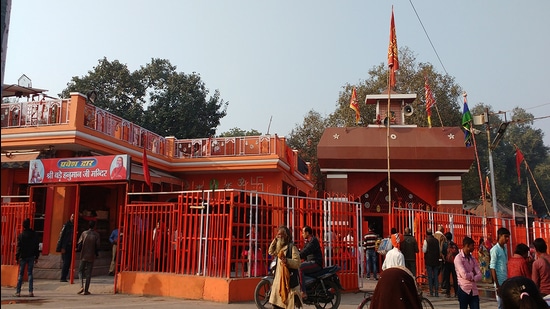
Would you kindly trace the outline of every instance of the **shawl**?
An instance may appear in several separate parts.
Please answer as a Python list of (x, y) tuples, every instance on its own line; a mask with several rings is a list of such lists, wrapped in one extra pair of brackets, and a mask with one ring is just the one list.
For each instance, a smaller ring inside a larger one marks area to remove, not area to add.
[[(287, 304), (289, 293), (290, 295), (290, 273), (288, 268), (287, 265), (283, 265), (280, 261), (280, 264), (276, 267), (281, 267), (281, 279), (279, 293), (284, 303)], [(279, 260), (280, 260), (285, 257), (286, 253), (282, 250), (281, 250), (278, 255)]]

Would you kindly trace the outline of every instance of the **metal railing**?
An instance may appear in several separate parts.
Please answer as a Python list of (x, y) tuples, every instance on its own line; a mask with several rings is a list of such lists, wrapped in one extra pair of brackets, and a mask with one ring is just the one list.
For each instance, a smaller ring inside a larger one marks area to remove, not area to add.
[(43, 100), (38, 101), (20, 102), (2, 103), (0, 112), (1, 126), (3, 128), (9, 128), (56, 125), (65, 124), (69, 123), (69, 116), (70, 100)]
[[(215, 190), (213, 191), (189, 191), (170, 194), (169, 202), (139, 202), (127, 204), (122, 210), (122, 230), (124, 237), (121, 243), (120, 271), (150, 271), (227, 278), (257, 277), (265, 275), (272, 257), (268, 256), (267, 251), (269, 245), (275, 236), (277, 227), (284, 224), (291, 229), (294, 241), (299, 249), (304, 245), (300, 230), (305, 224), (310, 225), (318, 236), (327, 255), (325, 261), (327, 265), (339, 264), (342, 268), (341, 281), (350, 288), (357, 286), (357, 265), (354, 253), (357, 246), (344, 239), (346, 235), (357, 235), (357, 228), (350, 222), (356, 222), (359, 204), (342, 199), (321, 199), (235, 190)], [(146, 193), (133, 193), (129, 196), (149, 195)]]
[(166, 139), (163, 137), (111, 113), (105, 110), (90, 104), (86, 104), (84, 111), (84, 126), (114, 138), (124, 141), (130, 145), (141, 147), (145, 147), (152, 152), (157, 154), (166, 155)]
[(31, 227), (33, 227), (35, 208), (35, 204), (28, 202), (2, 202), (1, 207), (1, 265), (16, 265), (17, 263), (15, 256), (16, 252), (17, 240), (18, 235), (23, 231), (22, 222), (27, 218), (31, 218)]

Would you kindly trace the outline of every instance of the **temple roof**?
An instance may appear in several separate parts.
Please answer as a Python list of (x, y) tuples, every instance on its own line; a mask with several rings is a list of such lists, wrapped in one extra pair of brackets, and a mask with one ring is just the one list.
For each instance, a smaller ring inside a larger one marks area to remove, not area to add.
[[(442, 172), (451, 172), (461, 174), (468, 171), (474, 159), (474, 152), (473, 147), (467, 148), (464, 144), (464, 134), (460, 127), (427, 128), (423, 127), (399, 126), (391, 126), (390, 131), (390, 167), (392, 171)], [(387, 145), (388, 136), (386, 126), (370, 126), (370, 127), (326, 128), (317, 148), (317, 154), (320, 167), (323, 172), (337, 171), (380, 172), (387, 170), (387, 160), (388, 156)]]

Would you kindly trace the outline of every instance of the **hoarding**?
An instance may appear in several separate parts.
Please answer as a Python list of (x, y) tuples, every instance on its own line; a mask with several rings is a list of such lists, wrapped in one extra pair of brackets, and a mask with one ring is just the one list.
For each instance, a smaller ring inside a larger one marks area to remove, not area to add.
[(50, 159), (39, 159), (30, 161), (28, 182), (31, 184), (44, 183), (77, 182), (112, 181), (128, 180), (130, 177), (130, 156), (125, 153), (120, 155), (101, 156), (89, 157), (58, 158)]

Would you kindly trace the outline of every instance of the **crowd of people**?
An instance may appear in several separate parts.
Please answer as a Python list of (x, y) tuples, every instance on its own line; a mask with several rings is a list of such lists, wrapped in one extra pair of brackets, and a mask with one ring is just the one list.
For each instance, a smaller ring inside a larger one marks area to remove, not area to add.
[[(428, 282), (429, 297), (439, 297), (440, 290), (449, 298), (456, 298), (461, 309), (476, 309), (480, 307), (478, 282), (493, 283), (499, 309), (532, 308), (546, 308), (550, 303), (550, 257), (547, 253), (547, 245), (543, 238), (534, 239), (531, 248), (524, 243), (517, 244), (512, 255), (506, 251), (511, 232), (505, 228), (498, 229), (496, 242), (494, 244), (490, 234), (486, 240), (479, 238), (477, 256), (474, 255), (476, 243), (471, 237), (464, 237), (460, 249), (458, 244), (454, 242), (452, 233), (444, 230), (443, 225), (438, 225), (435, 234), (429, 227), (421, 245)], [(392, 249), (378, 250), (376, 244), (382, 239), (369, 227), (369, 232), (364, 236), (362, 245), (366, 251), (366, 278), (370, 277), (371, 270), (375, 270), (373, 276), (378, 281), (377, 291), (388, 269), (398, 268), (405, 269), (413, 279), (417, 277), (416, 264), (416, 256), (419, 247), (409, 228), (405, 228), (404, 238), (394, 227), (387, 239), (391, 240)], [(371, 264), (378, 259), (377, 252), (384, 256), (381, 274), (376, 274), (376, 265)], [(414, 303), (406, 303), (411, 308), (415, 307)], [(371, 306), (371, 308), (383, 308), (381, 307)]]
[[(477, 256), (474, 256), (476, 242), (471, 237), (464, 237), (460, 244), (454, 243), (452, 233), (439, 224), (435, 233), (429, 227), (420, 246), (409, 227), (405, 228), (403, 235), (394, 227), (384, 242), (371, 226), (360, 242), (358, 248), (366, 259), (365, 263), (359, 267), (364, 276), (378, 281), (372, 300), (371, 309), (382, 308), (383, 304), (377, 305), (377, 300), (392, 292), (392, 284), (403, 284), (402, 296), (403, 308), (420, 308), (416, 284), (417, 268), (417, 255), (423, 252), (430, 297), (439, 297), (440, 287), (447, 298), (456, 298), (461, 309), (478, 309), (480, 305), (478, 282), (493, 283), (499, 309), (532, 308), (547, 308), (550, 301), (550, 257), (547, 252), (547, 245), (544, 239), (538, 238), (533, 241), (530, 247), (522, 243), (516, 245), (513, 253), (508, 253), (507, 246), (510, 239), (510, 231), (503, 227), (498, 229), (495, 244), (490, 234), (485, 241), (482, 237), (477, 244)], [(303, 276), (323, 270), (323, 253), (321, 244), (310, 226), (302, 227), (303, 247), (300, 251), (293, 243), (290, 231), (286, 226), (280, 226), (270, 245), (267, 254), (278, 257), (273, 286), (269, 301), (276, 308), (288, 308), (301, 307), (307, 296), (303, 281)], [(15, 296), (20, 296), (25, 268), (29, 279), (29, 296), (33, 297), (33, 265), (38, 262), (39, 252), (36, 234), (31, 228), (29, 218), (23, 221), (23, 232), (18, 236), (16, 258), (20, 267)], [(95, 221), (89, 221), (89, 229), (81, 234), (76, 245), (81, 261), (78, 269), (81, 287), (78, 293), (88, 295), (93, 264), (100, 246), (99, 235), (95, 230)], [(56, 251), (61, 252), (63, 263), (60, 282), (67, 281), (73, 246), (74, 216), (72, 214), (61, 230)], [(113, 245), (113, 259), (109, 274), (113, 274), (116, 254), (116, 246), (121, 236), (116, 228), (109, 239)], [(378, 258), (383, 258), (381, 272), (378, 271)], [(159, 221), (154, 232), (158, 233), (162, 227)], [(348, 243), (353, 241), (352, 236), (347, 238)]]

